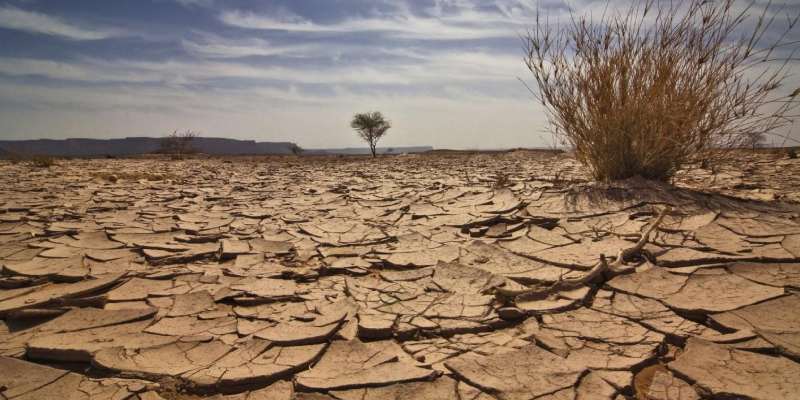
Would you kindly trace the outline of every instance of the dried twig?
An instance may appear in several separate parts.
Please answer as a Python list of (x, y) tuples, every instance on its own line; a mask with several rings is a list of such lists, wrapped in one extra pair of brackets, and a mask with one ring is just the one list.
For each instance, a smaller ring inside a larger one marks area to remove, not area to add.
[(619, 250), (615, 260), (610, 265), (607, 261), (605, 255), (600, 254), (600, 261), (585, 274), (579, 277), (562, 279), (547, 287), (543, 288), (533, 288), (521, 290), (511, 290), (500, 287), (496, 287), (492, 288), (496, 296), (504, 298), (513, 298), (518, 296), (533, 297), (547, 297), (556, 293), (576, 289), (589, 283), (602, 276), (615, 276), (629, 271), (633, 268), (625, 265), (625, 260), (639, 254), (647, 243), (652, 233), (662, 222), (665, 216), (671, 211), (671, 207), (667, 206), (661, 211), (656, 219), (645, 229), (640, 238), (634, 246)]

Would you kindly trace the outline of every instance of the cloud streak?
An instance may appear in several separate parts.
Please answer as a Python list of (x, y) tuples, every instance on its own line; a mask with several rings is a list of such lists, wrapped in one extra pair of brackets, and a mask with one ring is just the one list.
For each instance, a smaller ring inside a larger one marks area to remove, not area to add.
[(3, 28), (22, 31), (39, 34), (55, 36), (75, 40), (99, 40), (121, 35), (121, 31), (110, 29), (88, 29), (45, 14), (23, 10), (9, 5), (4, 6), (0, 6), (0, 27)]
[[(440, 15), (428, 16), (419, 16), (410, 11), (408, 7), (399, 2), (396, 12), (378, 17), (347, 18), (341, 21), (328, 23), (317, 23), (303, 17), (285, 12), (277, 15), (269, 15), (237, 10), (224, 11), (220, 15), (220, 21), (228, 25), (247, 29), (284, 31), (294, 33), (318, 34), (345, 33), (380, 33), (392, 38), (426, 40), (468, 40), (516, 37), (523, 26), (522, 22), (526, 17), (519, 15), (512, 19), (502, 13), (511, 11), (498, 8), (495, 12), (479, 12), (472, 8), (459, 8), (458, 13), (443, 15), (440, 10), (433, 12)], [(528, 9), (513, 8), (514, 12), (527, 15)]]
[(266, 40), (254, 38), (225, 39), (213, 34), (204, 33), (199, 35), (201, 37), (194, 39), (183, 39), (181, 42), (184, 49), (188, 52), (196, 56), (204, 58), (219, 58), (223, 59), (228, 58), (237, 58), (255, 56), (276, 56), (299, 57), (309, 56), (322, 50), (320, 46), (304, 44), (277, 46)]
[[(113, 60), (89, 59), (59, 62), (43, 59), (0, 57), (0, 74), (19, 77), (32, 76), (73, 82), (162, 83), (174, 86), (202, 84), (211, 80), (234, 79), (272, 81), (293, 84), (351, 85), (360, 86), (457, 84), (503, 82), (512, 83), (526, 72), (521, 57), (499, 53), (483, 52), (411, 52), (400, 53), (407, 58), (403, 61), (393, 60), (371, 60), (361, 63), (343, 63), (327, 66), (289, 67), (266, 64), (256, 65), (245, 62), (209, 60), (201, 61), (167, 60), (157, 62), (123, 59)], [(219, 52), (229, 55), (238, 51), (225, 48)], [(392, 53), (390, 49), (376, 49), (378, 53)], [(260, 52), (247, 50), (246, 55)], [(299, 54), (308, 54), (296, 49)]]
[(213, 5), (214, 4), (214, 0), (173, 0), (183, 6), (188, 7), (209, 7)]

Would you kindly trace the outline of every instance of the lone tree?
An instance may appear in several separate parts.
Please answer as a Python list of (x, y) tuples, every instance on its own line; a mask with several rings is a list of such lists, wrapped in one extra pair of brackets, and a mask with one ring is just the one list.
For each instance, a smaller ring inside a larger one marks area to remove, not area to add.
[(351, 123), (351, 127), (356, 130), (360, 137), (369, 145), (372, 156), (376, 158), (376, 147), (377, 143), (387, 132), (391, 127), (390, 121), (386, 120), (380, 112), (376, 111), (374, 112), (360, 113), (355, 115)]
[(161, 138), (161, 153), (170, 154), (177, 157), (181, 157), (185, 154), (192, 152), (193, 150), (191, 146), (192, 141), (200, 135), (196, 132), (189, 130), (179, 133), (176, 129), (171, 135)]
[(698, 0), (676, 1), (642, 0), (619, 12), (605, 13), (598, 19), (573, 14), (563, 25), (553, 26), (538, 18), (525, 39), (525, 63), (534, 76), (538, 90), (534, 93), (545, 107), (554, 133), (575, 151), (576, 156), (598, 180), (622, 179), (637, 175), (656, 180), (667, 180), (686, 164), (723, 158), (730, 153), (721, 150), (756, 144), (766, 135), (791, 126), (800, 102), (799, 91), (785, 85), (792, 69), (791, 60), (796, 59), (797, 42), (791, 39), (799, 17), (790, 11), (752, 0)]
[(749, 147), (751, 147), (753, 151), (766, 145), (766, 136), (764, 132), (760, 132), (756, 131), (757, 132), (747, 132), (746, 135), (745, 144)]

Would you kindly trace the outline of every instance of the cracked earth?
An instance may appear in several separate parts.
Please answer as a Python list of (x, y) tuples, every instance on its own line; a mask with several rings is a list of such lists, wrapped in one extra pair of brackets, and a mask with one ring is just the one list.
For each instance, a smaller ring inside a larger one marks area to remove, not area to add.
[(635, 179), (609, 184), (592, 183), (574, 159), (545, 152), (443, 153), (379, 158), (289, 157), (169, 161), (152, 159), (63, 161), (49, 169), (34, 169), (23, 164), (0, 163), (0, 399), (106, 399), (333, 400), (424, 399), (458, 400), (523, 399), (798, 399), (800, 392), (800, 162), (775, 155), (746, 153), (714, 172), (698, 168), (681, 171), (672, 186)]

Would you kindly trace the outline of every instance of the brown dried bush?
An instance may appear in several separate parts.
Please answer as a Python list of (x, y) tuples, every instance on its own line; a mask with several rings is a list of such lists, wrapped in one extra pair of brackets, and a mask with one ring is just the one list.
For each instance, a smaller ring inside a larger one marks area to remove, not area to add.
[(161, 138), (161, 140), (159, 152), (163, 154), (169, 154), (174, 159), (183, 159), (184, 155), (194, 152), (192, 144), (195, 138), (199, 137), (199, 133), (189, 130), (182, 132), (176, 130), (171, 134)]
[(622, 179), (638, 175), (649, 179), (666, 180), (685, 164), (724, 157), (727, 149), (741, 147), (792, 122), (799, 99), (784, 92), (794, 89), (783, 87), (797, 43), (786, 39), (797, 23), (797, 17), (787, 18), (783, 27), (778, 26), (785, 14), (768, 5), (753, 16), (755, 2), (739, 5), (735, 0), (671, 2), (648, 1), (636, 3), (622, 13), (607, 12), (599, 20), (573, 15), (568, 23), (554, 25), (538, 16), (535, 25), (524, 38), (527, 66), (533, 74), (538, 88), (533, 93), (544, 105), (555, 136), (574, 149), (577, 159), (588, 166), (596, 180)]
[(13, 153), (9, 158), (10, 162), (15, 165), (18, 164), (23, 163), (33, 168), (42, 169), (49, 168), (56, 165), (56, 160), (54, 157), (46, 155), (26, 155)]

